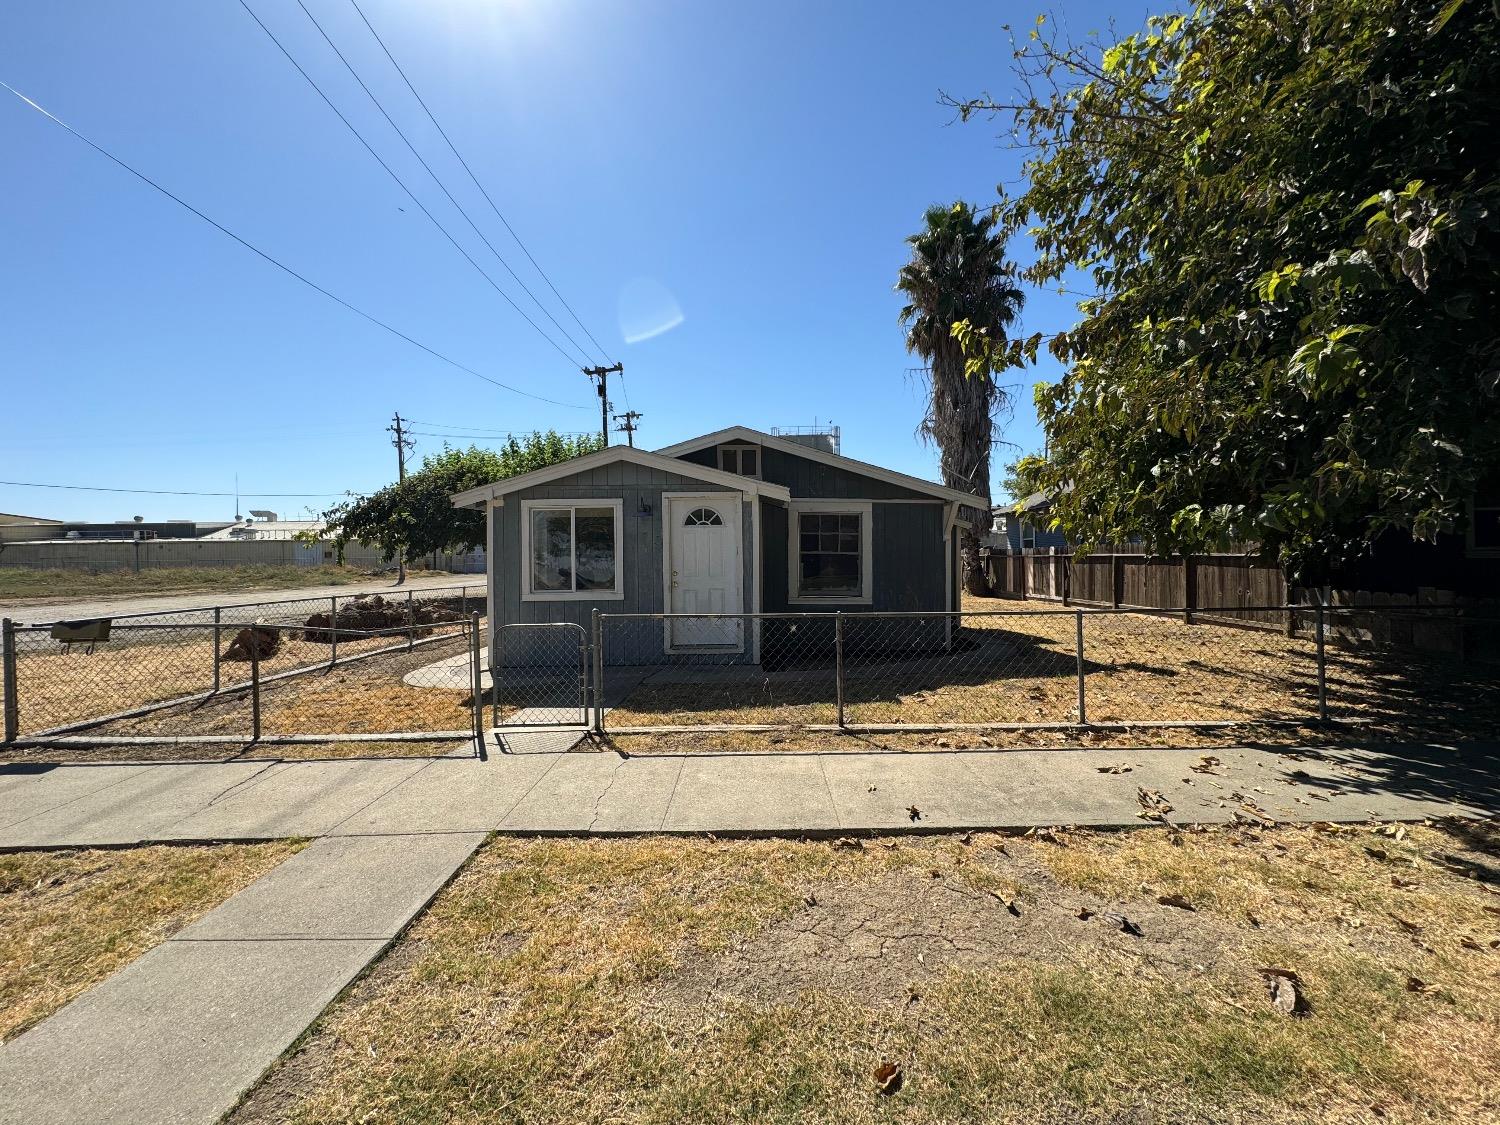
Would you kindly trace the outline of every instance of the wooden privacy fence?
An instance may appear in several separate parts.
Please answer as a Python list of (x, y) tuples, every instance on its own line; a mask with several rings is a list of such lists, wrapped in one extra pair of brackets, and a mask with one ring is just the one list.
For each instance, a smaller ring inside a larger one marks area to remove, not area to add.
[(1287, 605), (1289, 590), (1281, 566), (1248, 552), (1161, 557), (1123, 547), (1085, 555), (1055, 548), (1033, 548), (1015, 552), (992, 552), (984, 557), (990, 585), (997, 596), (1059, 601), (1063, 604), (1120, 608), (1171, 609), (1192, 617), (1216, 618), (1271, 627), (1288, 627), (1288, 614), (1279, 611), (1241, 608)]

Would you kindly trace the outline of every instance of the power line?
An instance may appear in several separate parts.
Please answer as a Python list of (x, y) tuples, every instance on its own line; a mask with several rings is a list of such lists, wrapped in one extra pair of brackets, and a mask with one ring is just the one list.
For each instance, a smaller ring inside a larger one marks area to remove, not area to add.
[(297, 0), (299, 6), (321, 36), (425, 171), (488, 249), (537, 307), (580, 354), (587, 356), (587, 351), (557, 320), (541, 302), (489, 240), (421, 154), (357, 71), (302, 0)]
[(240, 4), (351, 133), (406, 195), (494, 290), (547, 342), (571, 365), (577, 365), (577, 360), (571, 356), (506, 293), (430, 211), (333, 102), (284, 45), (258, 16), (245, 0), (239, 0)]
[(450, 138), (358, 4), (357, 0), (350, 1), (367, 28), (428, 118), (492, 210), (556, 297), (602, 356), (609, 361), (609, 354), (590, 333), (570, 304), (566, 301), (501, 211)]
[(39, 488), (134, 494), (209, 497), (225, 497), (242, 496), (258, 498), (298, 498), (319, 499), (346, 495), (342, 492), (328, 493), (261, 493), (198, 491), (141, 489), (98, 486), (84, 486), (48, 483), (0, 481), (0, 486)]
[(589, 409), (578, 405), (550, 399), (496, 380), (434, 349), (336, 295), (240, 236), (122, 160), (5, 82), (0, 79), (0, 86), (103, 156), (261, 258), (341, 306), (439, 360), (486, 382), (516, 394), (554, 405), (575, 409)]
[[(519, 434), (512, 432), (466, 433), (430, 432), (429, 431), (406, 429), (404, 434), (445, 439), (478, 439), (488, 442), (502, 442), (518, 437), (528, 437), (534, 435), (544, 435), (552, 431), (526, 431)], [(556, 433), (559, 438), (580, 438), (597, 436), (594, 431), (582, 432)]]

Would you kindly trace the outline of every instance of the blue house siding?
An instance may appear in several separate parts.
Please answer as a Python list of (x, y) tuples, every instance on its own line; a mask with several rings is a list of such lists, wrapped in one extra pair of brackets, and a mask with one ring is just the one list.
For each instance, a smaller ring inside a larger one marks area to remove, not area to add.
[[(794, 498), (881, 499), (932, 499), (928, 494), (870, 477), (854, 471), (775, 449), (761, 447), (761, 479), (787, 486)], [(718, 445), (681, 455), (679, 459), (710, 468), (718, 468)]]
[[(590, 631), (595, 608), (604, 613), (664, 613), (662, 494), (680, 492), (720, 495), (738, 505), (742, 527), (742, 598), (747, 612), (754, 603), (754, 556), (758, 547), (751, 507), (742, 494), (686, 477), (624, 461), (509, 494), (502, 505), (492, 509), (489, 551), (494, 612), (491, 626), (572, 622)], [(625, 598), (610, 600), (522, 600), (525, 561), (521, 556), (521, 514), (524, 500), (616, 500), (623, 500), (620, 541), (616, 553)], [(505, 664), (551, 663), (560, 650), (558, 638), (540, 630), (510, 629), (496, 650)], [(613, 663), (662, 660), (660, 623), (654, 621), (613, 625), (611, 634), (620, 639)], [(642, 641), (649, 636), (654, 642), (654, 653)], [(633, 656), (623, 660), (626, 648)]]
[(762, 503), (764, 563), (763, 580), (764, 607), (766, 613), (797, 612), (941, 611), (946, 607), (947, 581), (945, 573), (944, 504), (896, 504), (875, 502), (872, 506), (872, 602), (868, 605), (790, 603), (788, 590), (789, 574), (788, 550), (792, 534), (788, 507), (772, 503)]

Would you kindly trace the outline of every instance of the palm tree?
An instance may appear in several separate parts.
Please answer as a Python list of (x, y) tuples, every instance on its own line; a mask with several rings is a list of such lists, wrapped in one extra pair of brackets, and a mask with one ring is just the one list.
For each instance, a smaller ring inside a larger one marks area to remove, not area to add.
[[(1004, 234), (995, 233), (996, 219), (992, 214), (978, 215), (964, 202), (949, 207), (933, 206), (924, 214), (924, 229), (906, 239), (912, 248), (911, 260), (900, 271), (896, 287), (908, 299), (899, 316), (907, 332), (907, 349), (924, 360), (931, 390), (929, 406), (919, 432), (938, 445), (944, 484), (975, 495), (975, 506), (988, 514), (990, 507), (990, 465), (995, 414), (1005, 405), (1006, 395), (988, 372), (967, 373), (963, 348), (952, 332), (955, 322), (967, 320), (973, 329), (986, 331), (991, 341), (1000, 343), (1024, 304), (1024, 293), (1016, 286), (1014, 266), (1006, 259)], [(962, 538), (965, 589), (974, 594), (987, 593), (988, 585), (979, 561), (977, 532), (971, 527)]]

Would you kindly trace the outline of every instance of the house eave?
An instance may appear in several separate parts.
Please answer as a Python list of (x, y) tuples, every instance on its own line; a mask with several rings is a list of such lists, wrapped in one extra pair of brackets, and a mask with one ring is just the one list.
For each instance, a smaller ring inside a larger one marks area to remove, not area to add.
[(672, 473), (679, 476), (736, 490), (750, 496), (761, 496), (785, 502), (790, 500), (790, 491), (784, 486), (686, 462), (654, 452), (627, 446), (614, 446), (609, 448), (455, 494), (449, 498), (454, 507), (482, 510), (511, 493), (606, 465), (624, 461)]
[(768, 447), (772, 449), (857, 473), (950, 502), (983, 509), (983, 502), (974, 495), (843, 455), (829, 453), (743, 426), (735, 426), (687, 440), (655, 451), (658, 455), (674, 458), (727, 442), (744, 442)]

